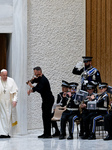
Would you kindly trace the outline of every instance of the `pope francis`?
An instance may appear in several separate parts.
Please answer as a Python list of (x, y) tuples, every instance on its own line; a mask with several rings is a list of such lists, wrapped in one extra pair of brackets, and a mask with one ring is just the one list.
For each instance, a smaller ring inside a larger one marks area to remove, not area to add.
[(8, 77), (7, 76), (7, 71), (6, 69), (2, 69), (0, 73), (1, 73), (0, 80), (0, 138), (10, 138), (10, 136), (11, 136), (13, 132), (13, 127), (15, 131), (15, 127), (17, 124), (16, 110), (17, 98), (18, 89), (16, 84), (12, 78)]

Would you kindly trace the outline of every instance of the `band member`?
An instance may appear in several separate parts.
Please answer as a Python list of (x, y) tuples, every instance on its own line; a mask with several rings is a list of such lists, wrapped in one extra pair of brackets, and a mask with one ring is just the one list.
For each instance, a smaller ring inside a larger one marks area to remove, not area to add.
[(32, 70), (34, 70), (34, 75), (37, 77), (36, 82), (37, 83), (36, 86), (33, 86), (31, 82), (28, 82), (28, 84), (32, 89), (27, 91), (27, 92), (29, 96), (31, 92), (36, 92), (40, 93), (40, 94), (42, 98), (42, 117), (43, 121), (44, 133), (41, 135), (37, 137), (40, 138), (51, 138), (51, 111), (54, 101), (54, 97), (51, 91), (50, 85), (48, 80), (42, 73), (42, 69), (40, 67), (36, 67)]
[(104, 117), (104, 128), (106, 132), (107, 130), (108, 134), (105, 139), (104, 137), (104, 140), (112, 140), (112, 101), (110, 102), (111, 108), (110, 110), (108, 115), (107, 113)]
[(67, 140), (73, 139), (74, 123), (75, 120), (78, 119), (79, 113), (79, 102), (75, 100), (76, 95), (76, 91), (78, 84), (79, 83), (73, 83), (75, 82), (71, 83), (70, 82), (69, 87), (70, 92), (69, 94), (70, 98), (67, 103), (66, 110), (62, 113), (61, 122), (60, 121), (61, 126), (59, 139), (65, 139), (66, 133), (66, 123), (68, 120), (69, 124), (69, 135), (67, 139), (69, 139)]
[(72, 73), (77, 75), (81, 75), (81, 89), (86, 91), (87, 89), (87, 85), (90, 81), (94, 83), (96, 86), (100, 83), (101, 83), (101, 79), (99, 71), (91, 65), (92, 59), (92, 57), (82, 57), (83, 59), (84, 67), (82, 67), (82, 62), (78, 62), (74, 68), (72, 72)]
[[(57, 105), (64, 107), (67, 103), (69, 97), (68, 93), (67, 95), (69, 85), (68, 82), (67, 82), (63, 80), (62, 81), (62, 86), (61, 84), (62, 88), (62, 92), (60, 92), (57, 96), (57, 101), (55, 105), (54, 103), (54, 111), (51, 115), (51, 118), (54, 116), (55, 108)], [(52, 127), (56, 128), (55, 129), (55, 133), (51, 136), (55, 137), (60, 135), (60, 132), (57, 125), (56, 121), (51, 121), (52, 125)]]
[(81, 116), (80, 127), (80, 131), (79, 136), (83, 136), (85, 129), (84, 131), (84, 126), (83, 122), (84, 118), (88, 115), (89, 111), (87, 109), (87, 102), (92, 100), (91, 96), (96, 94), (94, 92), (96, 86), (93, 84), (91, 83), (87, 85), (87, 89), (88, 95), (85, 100), (84, 100), (82, 104), (80, 104), (80, 109), (81, 107), (82, 111), (80, 118)]
[[(99, 119), (103, 119), (104, 116), (108, 113), (108, 109), (109, 99), (108, 95), (106, 91), (107, 91), (107, 85), (109, 84), (105, 83), (100, 83), (99, 85), (99, 89), (101, 93), (99, 96), (98, 94), (94, 100), (96, 101), (96, 106), (97, 106), (96, 110), (94, 110), (85, 118), (84, 119), (85, 126), (86, 132), (85, 137), (84, 135), (83, 139), (87, 139), (88, 138), (89, 140), (96, 139), (95, 133), (96, 125), (96, 121), (101, 120)], [(90, 125), (90, 132), (91, 132), (89, 135), (89, 123)]]

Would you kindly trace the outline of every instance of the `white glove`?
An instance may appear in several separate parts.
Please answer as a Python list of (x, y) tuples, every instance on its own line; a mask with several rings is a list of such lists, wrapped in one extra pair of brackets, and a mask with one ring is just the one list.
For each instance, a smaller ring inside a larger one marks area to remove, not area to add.
[(81, 61), (77, 63), (75, 67), (79, 69), (81, 69), (83, 66), (83, 61), (82, 63)]
[(83, 85), (86, 85), (88, 82), (88, 80), (84, 80)]

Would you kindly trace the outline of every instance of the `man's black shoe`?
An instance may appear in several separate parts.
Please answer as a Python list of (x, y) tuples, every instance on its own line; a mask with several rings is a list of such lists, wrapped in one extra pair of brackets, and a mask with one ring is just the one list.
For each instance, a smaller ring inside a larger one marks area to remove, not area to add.
[(44, 137), (44, 139), (47, 138), (52, 138), (52, 136), (50, 135), (44, 135), (43, 139)]
[(73, 139), (73, 135), (69, 135), (67, 139), (69, 140)]
[(80, 131), (79, 136), (84, 136), (84, 134), (85, 133), (81, 132)]
[(0, 135), (0, 138), (10, 138), (10, 136), (8, 135)]
[(60, 135), (60, 132), (56, 132), (51, 136), (56, 137)]
[(44, 136), (44, 134), (43, 134), (39, 136), (37, 137), (39, 138), (43, 138)]
[(65, 136), (61, 134), (59, 137), (60, 141), (62, 139), (65, 139)]
[(95, 133), (91, 133), (91, 134), (88, 138), (88, 140), (95, 140), (96, 138)]
[(103, 139), (105, 140), (112, 140), (112, 136), (109, 135), (109, 133), (106, 137), (106, 138)]
[(84, 139), (88, 139), (89, 135), (88, 137), (88, 134), (86, 134), (80, 138)]

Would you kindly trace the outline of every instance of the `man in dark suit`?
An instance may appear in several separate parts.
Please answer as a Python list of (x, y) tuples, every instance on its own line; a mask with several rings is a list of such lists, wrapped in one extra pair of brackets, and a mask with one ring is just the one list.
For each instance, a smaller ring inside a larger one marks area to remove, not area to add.
[[(28, 84), (32, 89), (27, 91), (28, 95), (30, 95), (31, 92), (36, 92), (40, 93), (40, 94), (42, 98), (42, 117), (43, 121), (44, 133), (41, 135), (37, 137), (40, 138), (51, 138), (51, 112), (54, 101), (54, 97), (51, 91), (50, 85), (48, 80), (42, 73), (42, 69), (40, 67), (36, 67), (32, 70), (34, 70), (34, 74), (36, 77), (31, 84), (31, 82), (28, 82)], [(32, 83), (37, 83), (36, 86), (33, 86)]]

